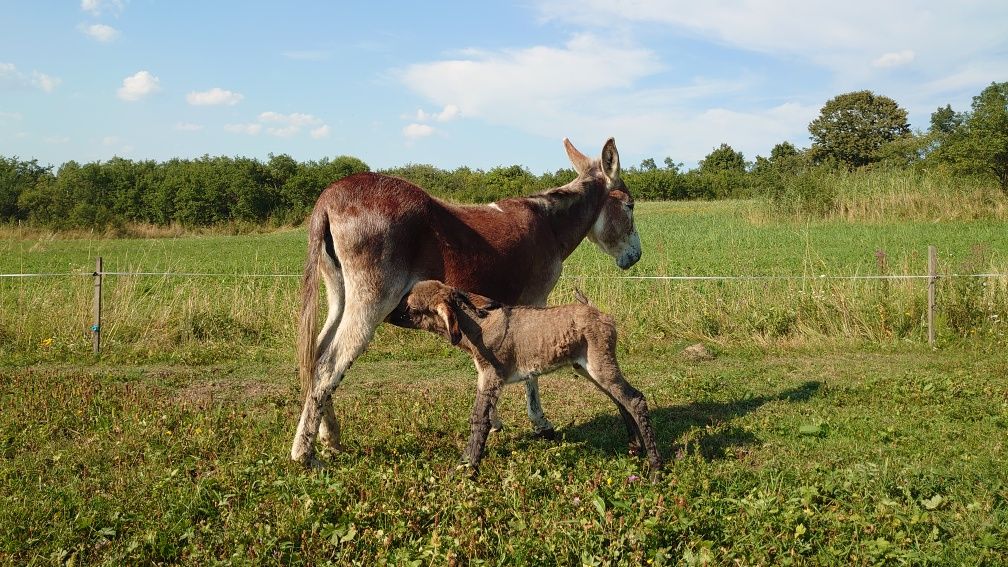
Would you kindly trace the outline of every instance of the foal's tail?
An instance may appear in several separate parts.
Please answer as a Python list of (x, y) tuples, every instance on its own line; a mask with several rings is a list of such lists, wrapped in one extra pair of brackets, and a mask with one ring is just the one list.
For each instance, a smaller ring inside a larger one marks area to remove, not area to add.
[(579, 287), (575, 286), (573, 290), (575, 297), (577, 301), (585, 305), (591, 306), (592, 304)]
[(321, 255), (325, 253), (326, 241), (329, 236), (328, 216), (323, 208), (318, 208), (313, 212), (309, 222), (307, 256), (301, 286), (301, 304), (299, 313), (296, 348), (299, 366), (299, 377), (303, 402), (314, 385), (314, 371), (317, 355), (316, 337), (318, 324), (319, 266)]

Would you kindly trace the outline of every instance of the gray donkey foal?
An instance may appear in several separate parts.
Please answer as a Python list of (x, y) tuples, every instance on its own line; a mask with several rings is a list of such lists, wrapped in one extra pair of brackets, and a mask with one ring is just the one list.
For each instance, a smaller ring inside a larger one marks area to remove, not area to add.
[(569, 366), (592, 382), (617, 405), (627, 428), (631, 453), (638, 454), (642, 448), (646, 451), (654, 477), (662, 466), (644, 395), (625, 381), (616, 358), (616, 329), (613, 319), (594, 307), (578, 292), (580, 303), (547, 308), (505, 306), (483, 296), (464, 292), (434, 280), (416, 283), (389, 318), (441, 335), (471, 355), (478, 372), (477, 394), (470, 422), (471, 434), (463, 459), (475, 472), (483, 455), (487, 437), (491, 427), (490, 412), (497, 402), (503, 385), (523, 381)]

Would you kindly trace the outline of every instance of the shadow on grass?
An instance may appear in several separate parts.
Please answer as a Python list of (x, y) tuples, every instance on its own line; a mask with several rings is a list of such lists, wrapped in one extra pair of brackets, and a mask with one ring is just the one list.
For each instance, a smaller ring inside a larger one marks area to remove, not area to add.
[[(666, 462), (681, 458), (687, 454), (698, 452), (706, 460), (718, 460), (729, 456), (742, 457), (746, 451), (746, 447), (758, 443), (759, 439), (749, 430), (731, 425), (730, 421), (755, 411), (767, 403), (780, 401), (791, 403), (803, 402), (813, 397), (823, 384), (817, 381), (808, 381), (800, 385), (783, 391), (777, 394), (749, 397), (727, 402), (695, 402), (685, 405), (651, 409), (651, 421), (658, 441), (659, 451)], [(564, 428), (560, 433), (566, 441), (583, 443), (600, 451), (614, 455), (627, 453), (627, 440), (625, 428), (616, 409), (613, 405), (612, 413), (599, 415), (587, 422)], [(683, 443), (680, 439), (695, 429), (700, 430)]]

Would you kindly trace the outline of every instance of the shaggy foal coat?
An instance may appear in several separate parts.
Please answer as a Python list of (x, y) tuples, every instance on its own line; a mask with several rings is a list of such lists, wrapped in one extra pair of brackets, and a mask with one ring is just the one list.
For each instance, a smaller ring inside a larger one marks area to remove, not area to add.
[(662, 462), (658, 452), (645, 397), (625, 380), (617, 362), (615, 351), (617, 338), (613, 319), (592, 306), (581, 295), (579, 303), (547, 308), (504, 306), (483, 296), (464, 292), (434, 280), (418, 282), (403, 299), (391, 316), (411, 326), (440, 334), (471, 355), (478, 372), (477, 394), (471, 417), (471, 435), (463, 459), (476, 470), (483, 454), (488, 433), (491, 427), (490, 411), (496, 404), (503, 384), (521, 382), (569, 366), (592, 382), (618, 406), (628, 432), (630, 449), (633, 454), (645, 449), (654, 474), (661, 468)]

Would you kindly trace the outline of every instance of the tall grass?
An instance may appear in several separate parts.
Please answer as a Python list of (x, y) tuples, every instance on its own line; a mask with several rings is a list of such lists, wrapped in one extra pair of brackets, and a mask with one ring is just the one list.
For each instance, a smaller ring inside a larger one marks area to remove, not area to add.
[(796, 176), (782, 176), (771, 181), (766, 191), (765, 207), (753, 212), (759, 217), (794, 219), (804, 220), (810, 217), (877, 223), (913, 220), (942, 221), (964, 221), (981, 219), (1008, 220), (1008, 197), (992, 181), (969, 176), (957, 177), (947, 173), (910, 169), (883, 169), (848, 171), (813, 169)]
[[(1008, 317), (1008, 232), (1000, 221), (892, 222), (880, 225), (828, 220), (797, 226), (791, 223), (751, 222), (754, 202), (644, 203), (637, 214), (646, 254), (628, 274), (615, 269), (612, 260), (587, 243), (577, 250), (565, 265), (565, 273), (551, 299), (555, 303), (571, 301), (575, 284), (620, 321), (623, 348), (648, 352), (681, 347), (685, 342), (701, 340), (724, 346), (781, 347), (924, 344), (926, 340), (926, 280), (836, 279), (832, 277), (924, 273), (926, 245), (939, 246), (943, 276), (938, 283), (939, 337), (944, 341), (968, 338), (997, 346), (1008, 342), (1004, 322)], [(93, 255), (104, 255), (107, 271), (206, 272), (215, 276), (107, 276), (104, 285), (103, 354), (110, 360), (191, 363), (234, 359), (293, 360), (294, 312), (304, 245), (300, 230), (263, 235), (135, 240), (53, 240), (47, 236), (6, 241), (1, 272), (76, 270), (77, 276), (0, 280), (0, 355), (15, 361), (86, 359), (90, 352)], [(447, 346), (422, 333), (384, 327), (370, 349), (377, 355), (399, 356), (404, 350), (434, 357), (449, 352)], [(624, 275), (782, 276), (771, 280), (684, 281), (624, 279)], [(242, 278), (241, 273), (290, 274), (294, 277)], [(961, 277), (973, 273), (996, 274), (988, 278)]]

